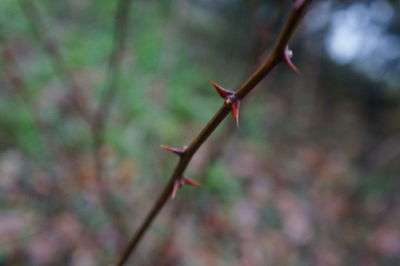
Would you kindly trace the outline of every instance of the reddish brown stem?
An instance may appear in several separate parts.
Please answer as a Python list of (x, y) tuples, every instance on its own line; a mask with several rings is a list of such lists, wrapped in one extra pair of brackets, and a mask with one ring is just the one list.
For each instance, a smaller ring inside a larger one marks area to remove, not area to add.
[[(200, 147), (214, 131), (230, 112), (232, 108), (224, 103), (201, 131), (194, 139), (180, 159), (168, 183), (162, 191), (154, 205), (132, 238), (130, 242), (122, 254), (117, 265), (124, 265), (135, 250), (143, 236), (146, 232), (159, 212), (163, 208), (170, 197), (175, 181), (182, 176), (193, 156)], [(305, 10), (312, 0), (307, 0), (299, 6), (293, 6), (293, 9), (271, 53), (260, 67), (246, 80), (235, 94), (238, 100), (241, 100), (247, 96), (263, 78), (265, 78), (276, 65), (284, 61), (285, 49), (294, 31), (303, 15)]]

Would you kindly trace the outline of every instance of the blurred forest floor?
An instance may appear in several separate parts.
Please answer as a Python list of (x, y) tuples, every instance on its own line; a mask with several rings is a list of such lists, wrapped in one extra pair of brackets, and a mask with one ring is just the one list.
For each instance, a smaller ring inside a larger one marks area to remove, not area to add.
[[(32, 1), (1, 0), (0, 8), (0, 265), (108, 265), (115, 262), (125, 244), (147, 212), (172, 171), (177, 158), (159, 148), (160, 144), (178, 146), (187, 145), (218, 108), (222, 102), (208, 81), (212, 79), (225, 88), (236, 89), (266, 56), (289, 12), (291, 1), (218, 1), (200, 0), (156, 1), (132, 0), (131, 7), (125, 9), (128, 21), (126, 35), (113, 29), (117, 1), (98, 0)], [(228, 118), (196, 155), (186, 174), (203, 185), (198, 188), (183, 188), (162, 212), (140, 246), (135, 258), (135, 265), (191, 266), (216, 265), (260, 266), (265, 265), (400, 265), (400, 5), (398, 1), (372, 0), (368, 1), (317, 1), (305, 18), (291, 45), (299, 75), (281, 65), (242, 103), (240, 128), (236, 128), (233, 120)], [(101, 128), (91, 114), (101, 109), (103, 101), (111, 109)], [(127, 38), (122, 50), (114, 45), (119, 33)], [(111, 95), (103, 92), (111, 87)]]

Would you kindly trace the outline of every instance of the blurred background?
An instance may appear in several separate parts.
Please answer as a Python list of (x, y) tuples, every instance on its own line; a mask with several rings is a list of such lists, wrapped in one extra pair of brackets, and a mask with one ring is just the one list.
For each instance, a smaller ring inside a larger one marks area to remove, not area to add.
[[(292, 1), (230, 0), (153, 1), (143, 0), (121, 1), (94, 0), (32, 1), (1, 0), (0, 8), (0, 265), (109, 265), (113, 263), (167, 181), (177, 161), (176, 156), (159, 148), (160, 144), (182, 147), (190, 142), (223, 102), (208, 82), (214, 80), (223, 87), (235, 90), (266, 57), (288, 15)], [(300, 69), (298, 74), (281, 64), (242, 102), (240, 128), (229, 116), (195, 156), (186, 174), (201, 183), (201, 188), (184, 187), (163, 210), (139, 247), (133, 265), (216, 265), (260, 266), (265, 265), (400, 265), (400, 2), (382, 0), (360, 1), (315, 1), (292, 40), (293, 60)]]

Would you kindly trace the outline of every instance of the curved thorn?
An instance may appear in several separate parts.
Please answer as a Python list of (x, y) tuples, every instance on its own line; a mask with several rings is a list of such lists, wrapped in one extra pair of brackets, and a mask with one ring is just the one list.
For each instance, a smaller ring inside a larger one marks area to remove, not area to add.
[(215, 81), (210, 80), (211, 84), (214, 86), (218, 93), (222, 98), (226, 98), (234, 94), (235, 93), (231, 91), (223, 88), (214, 82)]
[(292, 49), (291, 51), (287, 45), (284, 52), (284, 60), (285, 62), (293, 71), (298, 72), (299, 72), (299, 70), (296, 65), (292, 62), (293, 53)]
[(240, 102), (241, 101), (237, 100), (232, 104), (231, 109), (232, 115), (236, 122), (237, 128), (239, 125), (239, 116)]

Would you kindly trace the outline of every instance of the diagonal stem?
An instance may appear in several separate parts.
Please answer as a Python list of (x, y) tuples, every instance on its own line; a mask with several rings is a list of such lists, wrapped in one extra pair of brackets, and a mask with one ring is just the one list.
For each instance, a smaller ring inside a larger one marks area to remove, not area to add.
[[(48, 57), (51, 65), (55, 72), (59, 77), (66, 87), (70, 88), (74, 93), (78, 93), (82, 91), (81, 87), (78, 84), (74, 79), (70, 71), (67, 67), (65, 61), (55, 40), (50, 38), (49, 36), (45, 34), (46, 30), (46, 26), (36, 5), (33, 0), (19, 0), (19, 4), (22, 10), (25, 14), (28, 20), (30, 26), (37, 40), (40, 44), (45, 53)], [(90, 114), (86, 108), (79, 102), (75, 101), (71, 103), (75, 110), (81, 117), (84, 120), (90, 125), (91, 123), (91, 119)]]
[(114, 17), (113, 42), (113, 47), (109, 57), (105, 89), (102, 94), (101, 97), (96, 116), (97, 127), (101, 129), (105, 124), (110, 112), (111, 105), (116, 95), (118, 88), (118, 83), (122, 60), (122, 54), (126, 44), (128, 27), (129, 17), (129, 13), (132, 0), (119, 0), (116, 9)]
[[(173, 188), (174, 181), (182, 176), (193, 156), (200, 147), (214, 131), (230, 112), (230, 106), (223, 104), (211, 119), (194, 139), (188, 147), (186, 151), (181, 157), (168, 183), (164, 188), (150, 211), (137, 230), (118, 261), (119, 266), (124, 265), (132, 254), (133, 254), (142, 238), (147, 231), (157, 215), (164, 206), (170, 197), (171, 192)], [(294, 6), (290, 15), (271, 53), (260, 67), (244, 82), (236, 93), (236, 97), (240, 100), (246, 97), (255, 87), (259, 82), (267, 76), (276, 65), (283, 61), (284, 52), (286, 47), (306, 9), (313, 0), (307, 0), (299, 6)]]

